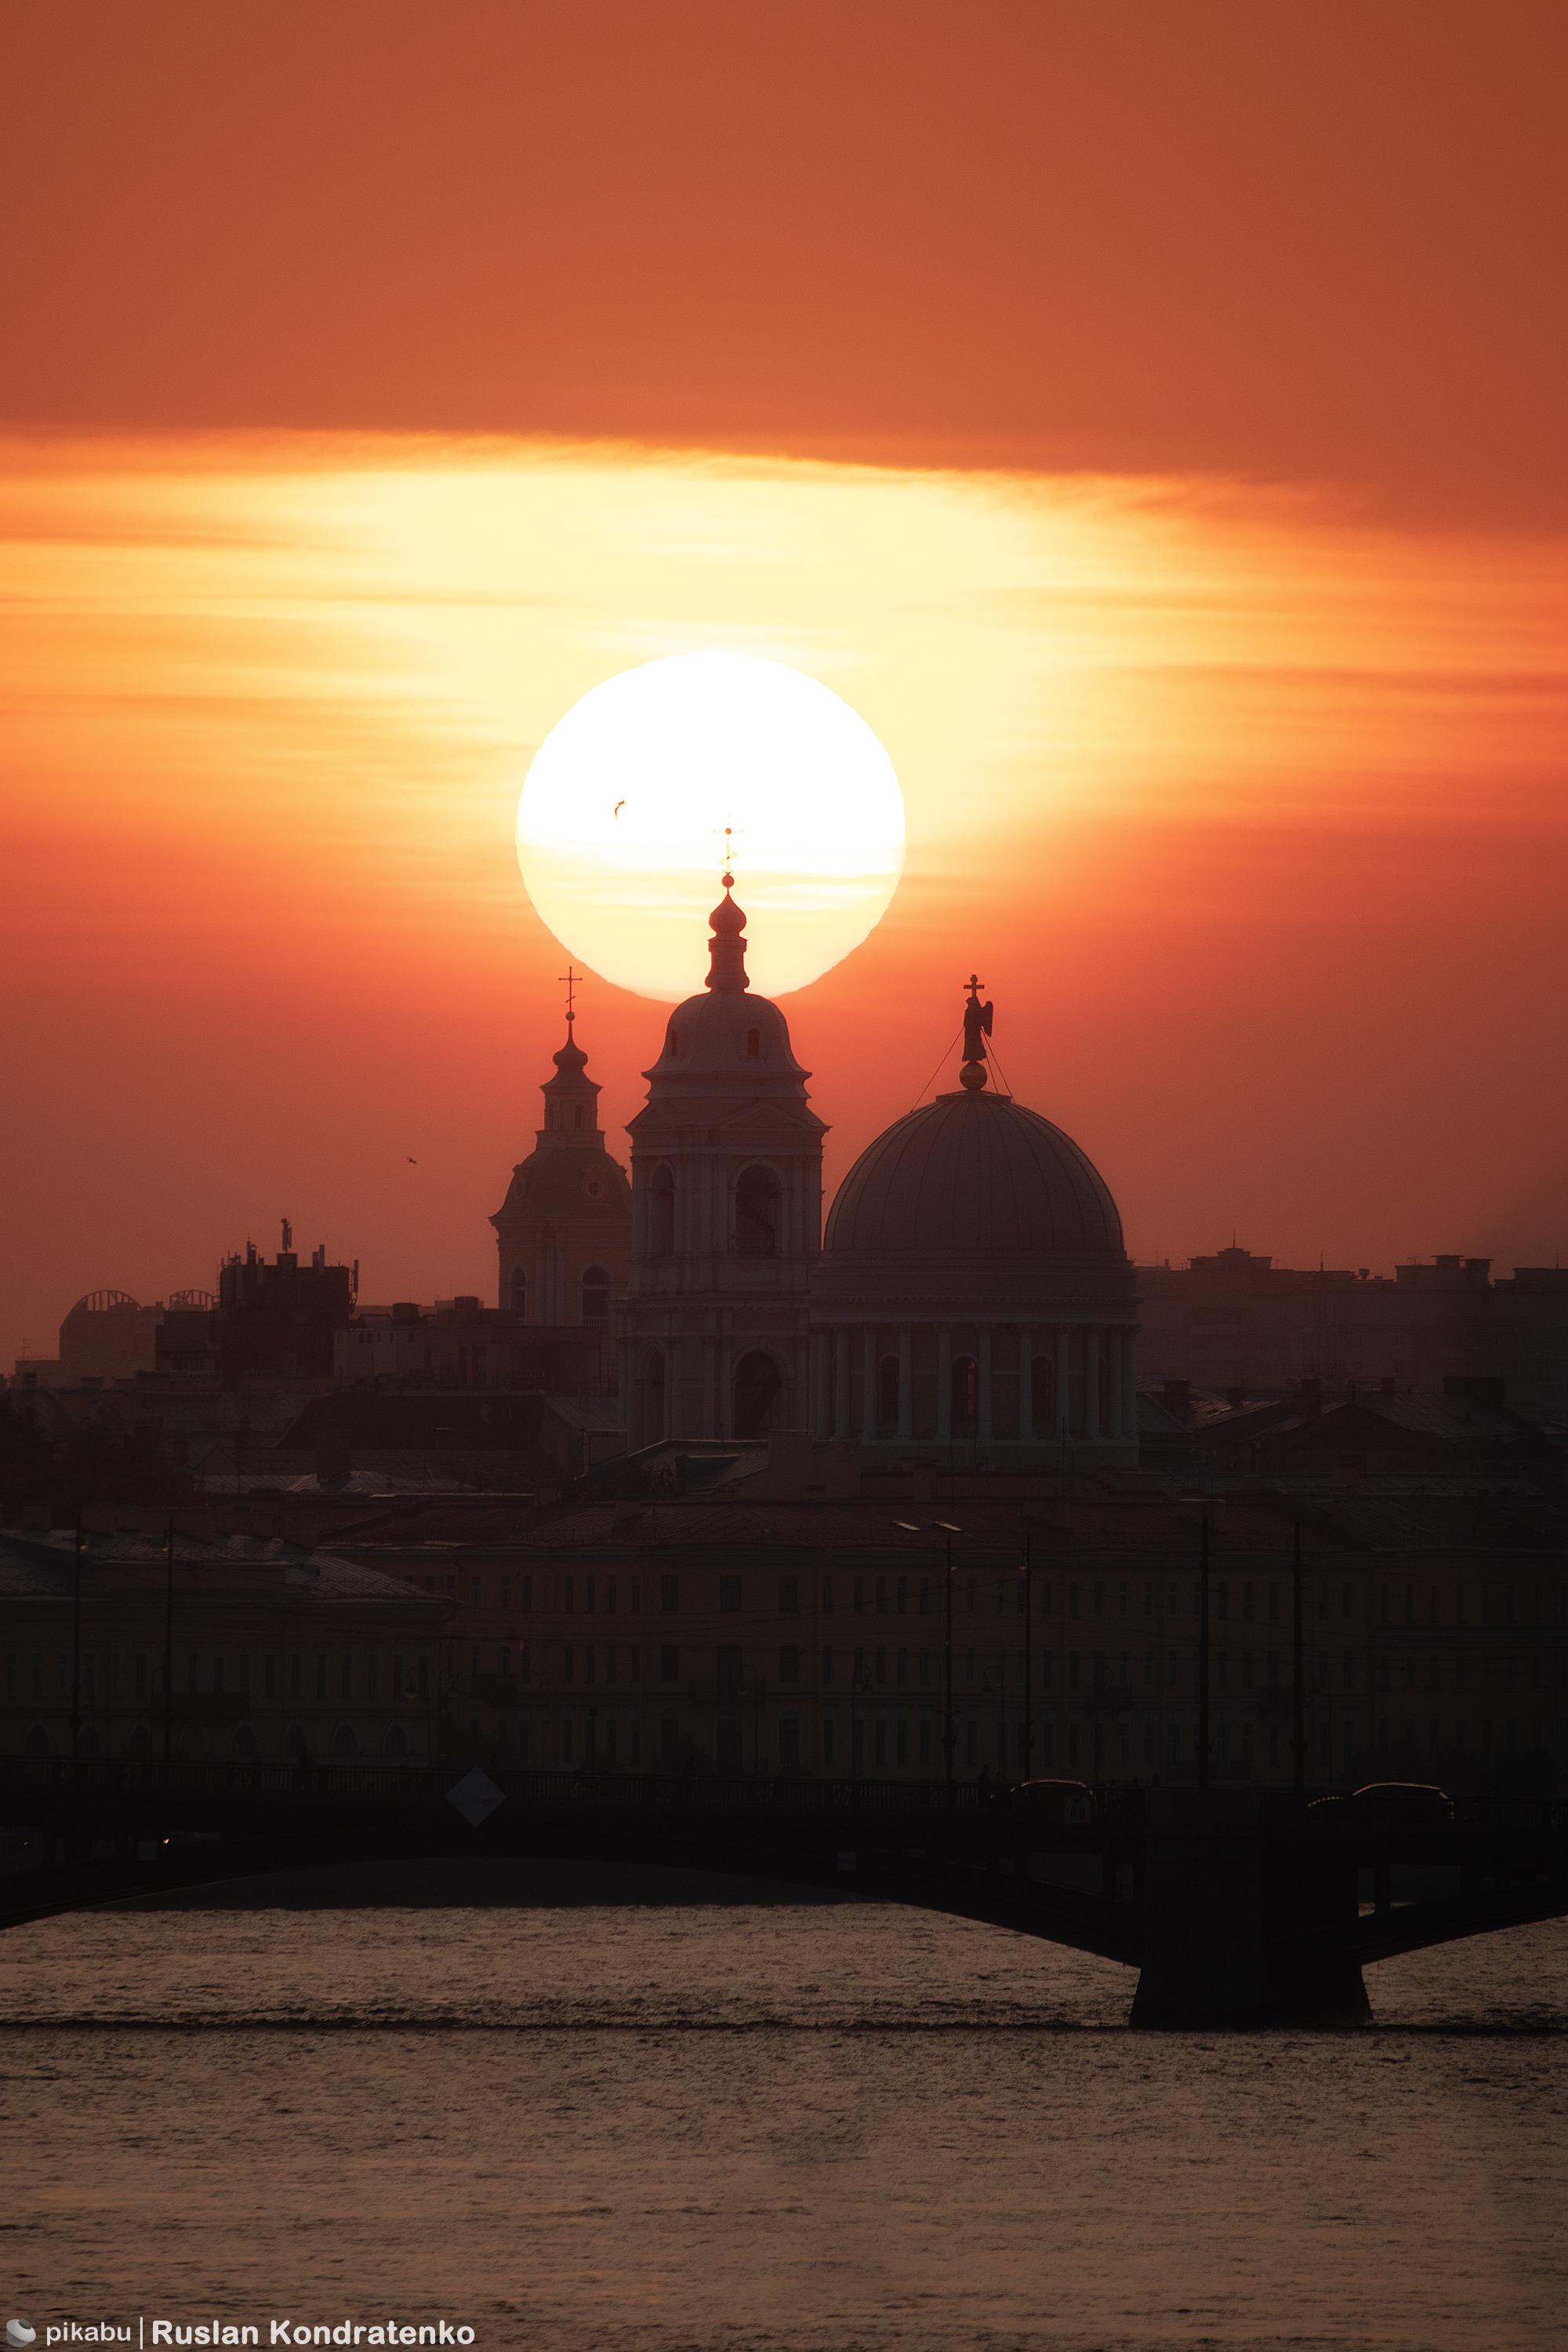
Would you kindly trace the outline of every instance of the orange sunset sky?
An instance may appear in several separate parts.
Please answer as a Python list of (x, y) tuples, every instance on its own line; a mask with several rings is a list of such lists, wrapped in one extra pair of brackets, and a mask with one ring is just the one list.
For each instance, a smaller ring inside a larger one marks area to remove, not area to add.
[[(1117, 1192), (1133, 1255), (1180, 1259), (1237, 1238), (1286, 1262), (1373, 1266), (1446, 1249), (1549, 1265), (1568, 1243), (1566, 888), (1568, 10), (1554, 5), (855, 5), (348, 0), (253, 8), (54, 1), (0, 12), (0, 464), (5, 1150), (0, 1358), (52, 1353), (60, 1316), (91, 1287), (163, 1297), (291, 1216), (300, 1245), (360, 1263), (367, 1299), (495, 1291), (489, 1214), (533, 1135), (567, 957), (531, 908), (512, 848), (519, 788), (542, 737), (589, 687), (654, 656), (717, 647), (770, 655), (832, 686), (887, 745), (908, 803), (905, 878), (870, 940), (784, 1007), (829, 1135), (829, 1179), (929, 1085), (977, 967), (1010, 1087), (1078, 1137)], [(663, 1011), (589, 976), (579, 1029), (612, 1130), (636, 1109)]]

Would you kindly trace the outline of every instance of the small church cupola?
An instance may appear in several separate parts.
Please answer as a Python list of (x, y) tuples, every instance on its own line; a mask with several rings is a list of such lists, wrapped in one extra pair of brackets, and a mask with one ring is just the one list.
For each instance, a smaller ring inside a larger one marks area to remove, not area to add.
[(544, 1124), (536, 1130), (536, 1150), (514, 1169), (505, 1201), (490, 1221), (499, 1243), (499, 1305), (531, 1325), (596, 1328), (607, 1340), (608, 1300), (625, 1287), (630, 1231), (630, 1189), (624, 1170), (608, 1156), (598, 1118), (599, 1086), (586, 1076), (586, 1055), (574, 1041), (574, 973), (568, 976), (567, 1041), (553, 1055), (554, 1075), (543, 1083)]
[(545, 1106), (545, 1126), (538, 1131), (538, 1141), (542, 1149), (565, 1139), (577, 1140), (598, 1137), (597, 1098), (601, 1088), (586, 1077), (586, 1055), (575, 1044), (569, 1015), (567, 1042), (553, 1056), (557, 1075), (541, 1087)]

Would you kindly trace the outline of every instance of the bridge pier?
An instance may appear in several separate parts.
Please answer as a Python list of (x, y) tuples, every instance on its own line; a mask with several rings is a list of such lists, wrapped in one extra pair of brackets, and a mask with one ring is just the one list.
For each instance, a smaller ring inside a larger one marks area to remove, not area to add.
[(1312, 2021), (1352, 2022), (1371, 2014), (1360, 1965), (1353, 1958), (1320, 1948), (1320, 1932), (1357, 1916), (1357, 1877), (1353, 1862), (1310, 1849), (1300, 1836), (1292, 1800), (1270, 1790), (1227, 1789), (1219, 1790), (1159, 1790), (1150, 1791), (1144, 1875), (1143, 1956), (1130, 2021), (1136, 2027), (1174, 2029), (1245, 2028)]

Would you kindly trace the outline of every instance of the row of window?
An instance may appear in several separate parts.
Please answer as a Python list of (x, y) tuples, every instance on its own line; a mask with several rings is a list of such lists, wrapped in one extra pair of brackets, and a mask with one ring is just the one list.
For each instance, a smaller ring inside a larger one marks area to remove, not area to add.
[[(1434, 1693), (1446, 1685), (1459, 1693), (1469, 1689), (1489, 1690), (1496, 1685), (1513, 1690), (1527, 1686), (1542, 1691), (1555, 1685), (1568, 1690), (1568, 1649), (1556, 1654), (1555, 1662), (1545, 1653), (1466, 1655), (1464, 1652), (1409, 1654), (1404, 1657), (1397, 1686), (1412, 1692), (1419, 1687)], [(1394, 1689), (1401, 1662), (1386, 1652), (1378, 1660), (1378, 1687), (1384, 1693)]]
[[(935, 1768), (942, 1760), (942, 1728), (940, 1717), (900, 1714), (853, 1715), (846, 1724), (826, 1711), (813, 1727), (785, 1713), (767, 1731), (750, 1725), (744, 1716), (719, 1719), (702, 1740), (674, 1713), (664, 1714), (656, 1726), (655, 1757), (668, 1767), (689, 1755), (724, 1769), (743, 1770), (760, 1761), (758, 1740), (772, 1739), (773, 1763), (785, 1771), (810, 1761), (823, 1769)], [(1017, 1717), (968, 1715), (954, 1724), (954, 1763), (973, 1770), (980, 1766), (1038, 1772), (1173, 1768), (1197, 1760), (1197, 1722), (1125, 1716), (1108, 1722), (1040, 1717), (1028, 1731)], [(493, 1730), (498, 1750), (518, 1765), (597, 1762), (637, 1769), (643, 1760), (643, 1721), (607, 1714), (580, 1721), (569, 1716), (500, 1722)], [(1212, 1725), (1213, 1756), (1217, 1765), (1289, 1767), (1285, 1727), (1220, 1715)], [(1333, 1723), (1325, 1716), (1316, 1723), (1315, 1753), (1321, 1769), (1333, 1768)], [(1359, 1753), (1355, 1718), (1350, 1716), (1341, 1725), (1342, 1762), (1348, 1770)]]
[[(584, 1324), (605, 1324), (608, 1318), (612, 1278), (605, 1268), (595, 1265), (586, 1269), (579, 1279), (577, 1289), (581, 1321)], [(528, 1297), (527, 1276), (524, 1268), (515, 1267), (510, 1279), (509, 1302), (511, 1311), (520, 1316), (526, 1316)]]
[[(963, 1614), (1024, 1615), (1029, 1604), (1043, 1619), (1055, 1617), (1058, 1595), (1067, 1619), (1200, 1616), (1201, 1583), (1184, 1579), (1059, 1579), (1035, 1574), (1032, 1595), (1026, 1597), (1025, 1570), (996, 1578), (964, 1577), (955, 1589), (955, 1601)], [(1568, 1586), (1481, 1583), (1479, 1587), (1456, 1586), (1451, 1597), (1453, 1624), (1568, 1624)], [(941, 1582), (927, 1576), (826, 1576), (819, 1580), (820, 1613), (931, 1614)], [(644, 1577), (609, 1572), (560, 1577), (560, 1607), (563, 1613), (642, 1613)], [(1211, 1583), (1211, 1607), (1215, 1621), (1280, 1622), (1288, 1589), (1279, 1581), (1223, 1577)], [(1355, 1587), (1350, 1580), (1310, 1580), (1306, 1613), (1319, 1622), (1355, 1618)], [(1403, 1588), (1404, 1622), (1441, 1622), (1439, 1587)], [(533, 1613), (536, 1578), (529, 1574), (499, 1579), (500, 1611)], [(777, 1576), (773, 1588), (775, 1612), (785, 1616), (802, 1612), (804, 1578), (792, 1572)], [(726, 1573), (716, 1580), (719, 1613), (744, 1613), (748, 1579)], [(678, 1573), (658, 1577), (658, 1608), (666, 1614), (682, 1609), (682, 1577)], [(1380, 1617), (1384, 1625), (1397, 1622), (1398, 1590), (1385, 1583), (1380, 1589)], [(470, 1578), (470, 1603), (478, 1610), (486, 1604), (484, 1579)], [(545, 1578), (541, 1601), (547, 1611), (552, 1606), (552, 1579)], [(438, 1592), (444, 1580), (427, 1576), (425, 1590)], [(752, 1607), (758, 1606), (756, 1578), (750, 1580)]]
[[(999, 1714), (988, 1723), (971, 1713), (954, 1726), (955, 1762), (1040, 1771), (1174, 1767), (1197, 1760), (1197, 1723), (1122, 1716), (1109, 1723), (1040, 1717), (1032, 1726), (1033, 1746), (1020, 1719)], [(642, 1719), (607, 1715), (578, 1724), (574, 1717), (499, 1720), (492, 1734), (499, 1752), (521, 1765), (596, 1761), (638, 1769), (644, 1760)], [(854, 1716), (846, 1727), (826, 1712), (816, 1724), (815, 1744), (821, 1767), (932, 1767), (941, 1755), (942, 1724), (931, 1715)], [(1379, 1719), (1376, 1746), (1380, 1756), (1546, 1753), (1553, 1735), (1552, 1723), (1539, 1717), (1468, 1725), (1466, 1719)], [(1284, 1768), (1288, 1742), (1278, 1720), (1258, 1724), (1220, 1714), (1212, 1727), (1214, 1760), (1220, 1766)], [(406, 1759), (416, 1752), (405, 1726), (395, 1722), (366, 1738), (353, 1722), (342, 1722), (332, 1731), (327, 1752), (339, 1760), (377, 1753), (387, 1759)], [(713, 1726), (714, 1756), (721, 1769), (741, 1769), (756, 1761), (757, 1731), (739, 1717)], [(787, 1770), (804, 1763), (809, 1731), (797, 1717), (784, 1715), (771, 1728), (778, 1767)], [(657, 1757), (665, 1765), (678, 1763), (687, 1750), (701, 1751), (675, 1714), (665, 1714), (657, 1727)], [(1324, 1715), (1317, 1719), (1312, 1744), (1320, 1769), (1333, 1768), (1333, 1720)], [(263, 1752), (255, 1727), (242, 1722), (232, 1733), (228, 1749), (237, 1759), (254, 1759)], [(1341, 1762), (1348, 1771), (1359, 1756), (1355, 1717), (1346, 1717), (1341, 1726)], [(310, 1750), (305, 1727), (294, 1723), (284, 1735), (283, 1754), (300, 1759)], [(50, 1727), (36, 1722), (26, 1733), (26, 1754), (51, 1753)], [(128, 1755), (152, 1753), (156, 1735), (142, 1722), (125, 1742)], [(79, 1753), (105, 1753), (101, 1736), (90, 1727), (82, 1731)], [(1568, 1755), (1567, 1717), (1555, 1726), (1557, 1742)]]
[[(175, 1664), (176, 1692), (266, 1701), (428, 1699), (431, 1664), (426, 1653), (179, 1653)], [(1568, 1653), (1536, 1653), (1383, 1654), (1375, 1664), (1380, 1690), (1414, 1689), (1568, 1686)], [(777, 1683), (799, 1685), (816, 1664), (821, 1685), (929, 1686), (940, 1670), (940, 1653), (928, 1646), (857, 1645), (848, 1650), (784, 1643), (775, 1651)], [(1197, 1688), (1198, 1654), (1184, 1650), (1065, 1653), (1065, 1687)], [(140, 1650), (130, 1656), (86, 1650), (80, 1659), (82, 1701), (153, 1698), (162, 1688), (162, 1659)], [(642, 1683), (643, 1644), (612, 1643), (563, 1645), (560, 1653), (563, 1683)], [(63, 1649), (5, 1654), (5, 1687), (7, 1699), (71, 1696), (72, 1653)], [(1211, 1651), (1211, 1669), (1216, 1689), (1278, 1693), (1289, 1686), (1289, 1668), (1280, 1651), (1234, 1653), (1223, 1645)], [(1024, 1687), (1027, 1673), (1023, 1649), (984, 1651), (969, 1645), (954, 1654), (955, 1677), (967, 1686)], [(1319, 1689), (1356, 1687), (1355, 1653), (1318, 1650), (1308, 1662), (1309, 1685)], [(502, 1684), (532, 1682), (532, 1646), (502, 1644), (496, 1651), (496, 1675)], [(737, 1685), (744, 1679), (741, 1647), (719, 1645), (717, 1681)], [(681, 1680), (681, 1647), (664, 1643), (658, 1648), (658, 1679), (669, 1685)], [(1036, 1679), (1042, 1692), (1054, 1688), (1058, 1671), (1056, 1654), (1047, 1649), (1037, 1657)], [(470, 1687), (479, 1691), (486, 1674), (480, 1649), (469, 1653)]]
[[(1201, 1615), (1201, 1583), (1176, 1580), (1068, 1579), (1061, 1581), (1062, 1613), (1068, 1618)], [(931, 1615), (941, 1580), (899, 1575), (828, 1576), (820, 1579), (819, 1613)], [(1026, 1572), (1020, 1569), (1000, 1578), (964, 1577), (954, 1589), (960, 1613), (1025, 1616), (1029, 1607), (1045, 1619), (1056, 1616), (1058, 1579), (1034, 1574), (1032, 1593), (1026, 1592)], [(642, 1613), (642, 1575), (563, 1573), (559, 1581), (562, 1613)], [(1213, 1613), (1223, 1622), (1235, 1614), (1244, 1622), (1281, 1620), (1280, 1584), (1216, 1579), (1210, 1591)], [(553, 1605), (552, 1579), (527, 1574), (499, 1579), (499, 1605), (502, 1614), (534, 1612), (536, 1580), (542, 1583), (541, 1604), (547, 1612)], [(1315, 1616), (1351, 1618), (1355, 1614), (1352, 1584), (1318, 1582)], [(805, 1579), (790, 1572), (776, 1577), (773, 1606), (779, 1615), (801, 1613)], [(716, 1580), (719, 1613), (744, 1613), (747, 1579), (726, 1573)], [(682, 1577), (678, 1573), (658, 1576), (658, 1609), (675, 1614), (682, 1609)], [(486, 1606), (485, 1580), (475, 1575), (469, 1580), (469, 1600), (475, 1610)], [(440, 1592), (441, 1577), (425, 1577), (425, 1591)], [(752, 1580), (752, 1606), (759, 1605)]]
[[(939, 1675), (941, 1654), (928, 1646), (856, 1646), (847, 1650), (785, 1644), (775, 1652), (777, 1684), (795, 1686), (806, 1679), (814, 1659), (821, 1686), (931, 1686)], [(1194, 1649), (1163, 1653), (1067, 1652), (1061, 1666), (1066, 1688), (1197, 1689), (1200, 1654)], [(594, 1643), (562, 1646), (560, 1680), (564, 1684), (639, 1685), (643, 1678), (643, 1645)], [(1232, 1652), (1223, 1646), (1210, 1653), (1215, 1688), (1279, 1695), (1289, 1685), (1289, 1668), (1280, 1653)], [(971, 1646), (954, 1654), (955, 1678), (966, 1686), (1024, 1689), (1028, 1675), (1024, 1650), (984, 1652)], [(1307, 1663), (1310, 1686), (1355, 1688), (1355, 1653), (1321, 1651)], [(496, 1651), (496, 1676), (502, 1685), (532, 1685), (532, 1646), (507, 1644)], [(738, 1688), (746, 1678), (740, 1645), (720, 1645), (715, 1654), (717, 1688)], [(658, 1645), (658, 1680), (668, 1685), (682, 1679), (682, 1651), (678, 1644)], [(1057, 1686), (1058, 1656), (1047, 1650), (1037, 1656), (1036, 1680), (1042, 1692)], [(470, 1688), (479, 1694), (488, 1677), (480, 1648), (469, 1653)], [(1533, 1660), (1535, 1686), (1542, 1688), (1543, 1657)], [(1559, 1669), (1568, 1687), (1568, 1653), (1563, 1654)], [(1459, 1660), (1455, 1687), (1464, 1688), (1464, 1660)], [(1384, 1658), (1382, 1687), (1389, 1688), (1389, 1659)], [(1521, 1661), (1507, 1660), (1510, 1687)], [(1493, 1662), (1482, 1660), (1484, 1687)]]
[[(377, 1752), (387, 1758), (408, 1758), (416, 1752), (405, 1726), (395, 1721), (382, 1728), (378, 1742), (373, 1735), (363, 1744), (358, 1727), (346, 1721), (336, 1726), (329, 1742), (329, 1754), (341, 1759)], [(241, 1760), (258, 1758), (264, 1750), (255, 1726), (243, 1721), (235, 1727), (229, 1741), (229, 1753)], [(145, 1721), (135, 1725), (125, 1741), (124, 1751), (129, 1756), (152, 1755), (163, 1735)], [(304, 1727), (298, 1723), (289, 1726), (281, 1748), (286, 1759), (303, 1759), (311, 1746)], [(47, 1755), (53, 1752), (49, 1726), (37, 1721), (28, 1728), (23, 1751), (29, 1755)], [(79, 1732), (76, 1752), (83, 1757), (108, 1753), (106, 1741), (97, 1727), (88, 1724)]]
[[(321, 1652), (209, 1654), (181, 1650), (174, 1658), (174, 1690), (189, 1695), (300, 1700), (309, 1695), (320, 1699), (427, 1697), (430, 1664), (426, 1654)], [(103, 1654), (89, 1649), (80, 1654), (80, 1696), (86, 1700), (153, 1697), (163, 1690), (163, 1658), (147, 1652)], [(5, 1688), (7, 1698), (47, 1695), (50, 1653), (35, 1650), (5, 1655)], [(59, 1649), (53, 1654), (55, 1695), (68, 1697), (72, 1684), (72, 1652)]]
[[(1568, 1584), (1554, 1589), (1539, 1582), (1529, 1585), (1511, 1582), (1498, 1588), (1485, 1582), (1468, 1591), (1463, 1584), (1454, 1587), (1451, 1622), (1456, 1625), (1527, 1625), (1568, 1624)], [(1380, 1622), (1386, 1626), (1394, 1623), (1438, 1625), (1442, 1622), (1440, 1588), (1433, 1582), (1423, 1589), (1407, 1582), (1403, 1589), (1403, 1617), (1399, 1612), (1400, 1590), (1384, 1582), (1380, 1589)]]

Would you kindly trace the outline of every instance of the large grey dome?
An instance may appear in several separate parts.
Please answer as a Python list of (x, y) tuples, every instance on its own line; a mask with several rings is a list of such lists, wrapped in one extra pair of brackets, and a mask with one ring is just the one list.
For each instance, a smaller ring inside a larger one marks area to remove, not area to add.
[(1070, 1138), (1038, 1114), (986, 1090), (947, 1094), (894, 1123), (859, 1157), (837, 1192), (827, 1223), (824, 1248), (833, 1257), (979, 1255), (1017, 1261), (1046, 1257), (1079, 1262), (1125, 1261), (1121, 1225), (1114, 1200), (1098, 1171)]

